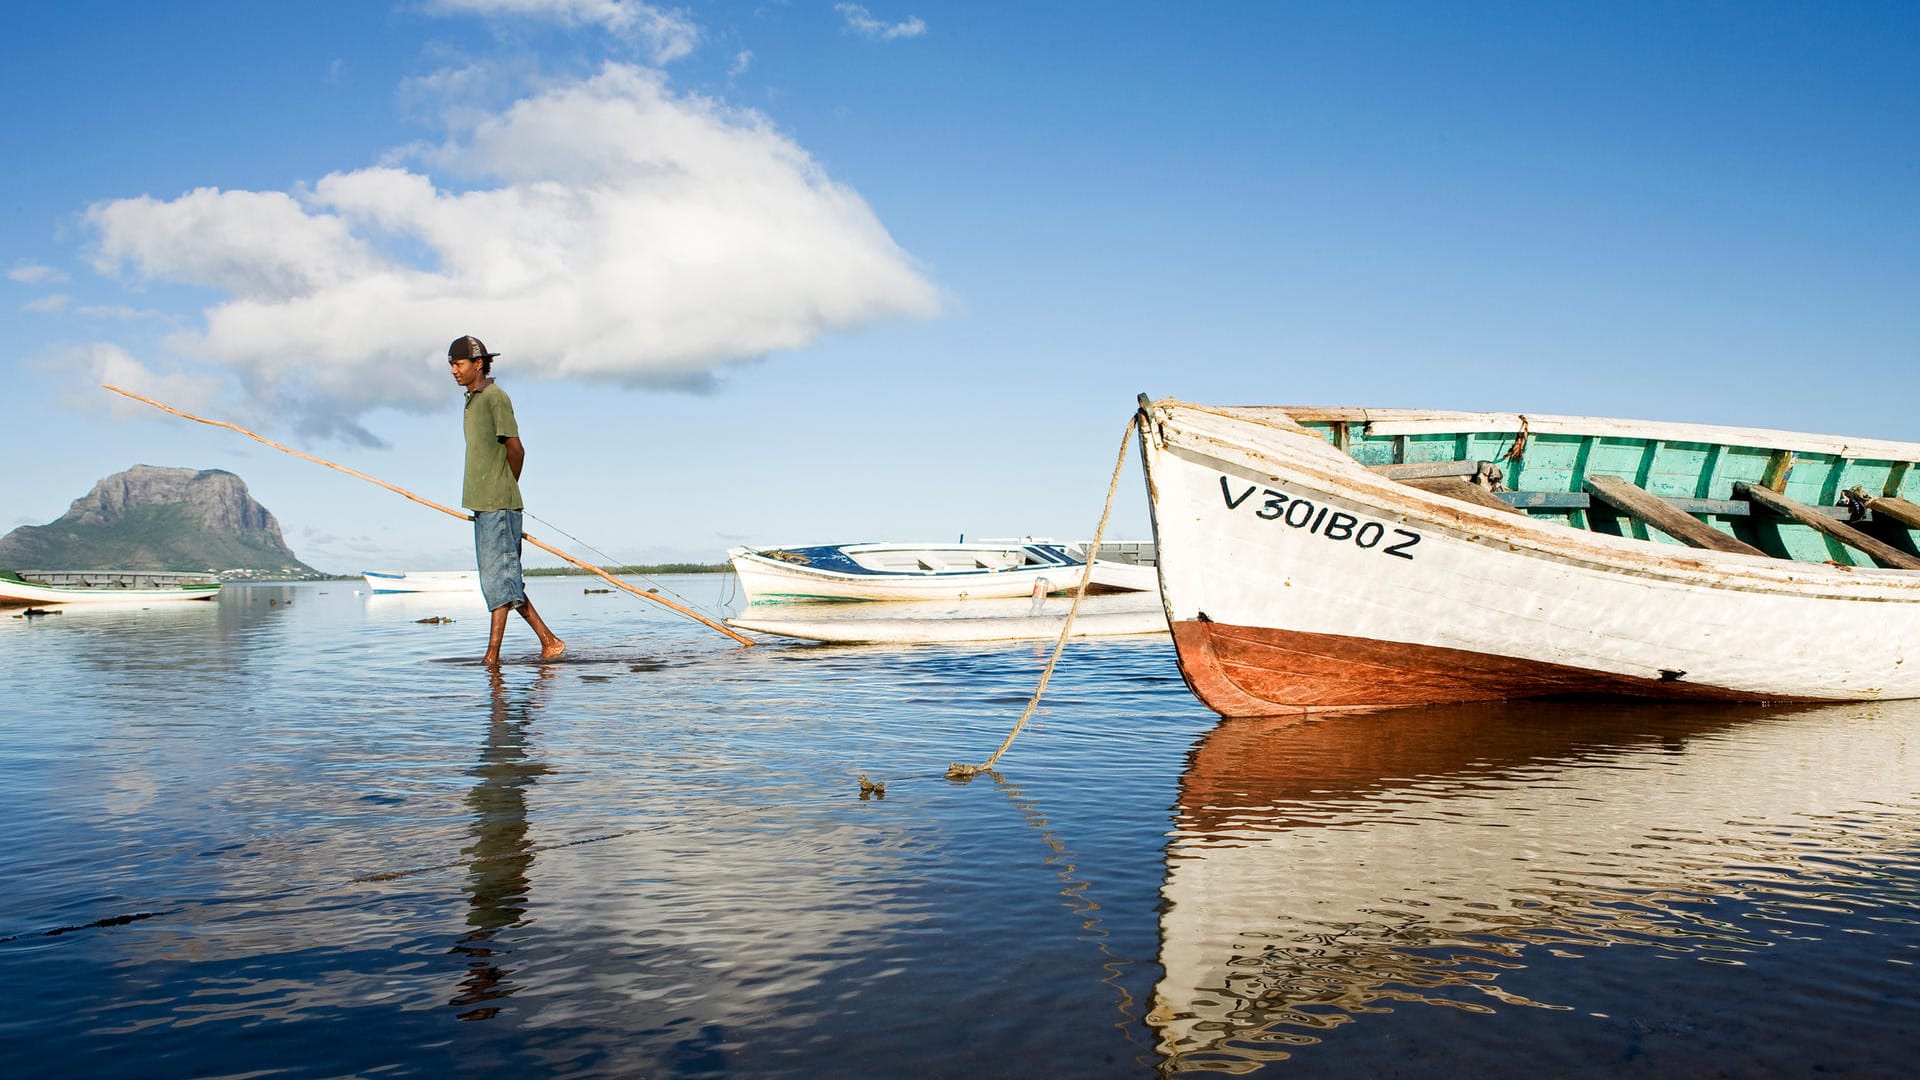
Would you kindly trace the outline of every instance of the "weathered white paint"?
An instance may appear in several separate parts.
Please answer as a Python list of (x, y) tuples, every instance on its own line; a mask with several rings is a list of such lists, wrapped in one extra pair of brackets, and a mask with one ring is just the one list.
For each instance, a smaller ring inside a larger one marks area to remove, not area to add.
[[(1920, 635), (1920, 572), (1843, 567), (1683, 548), (1588, 532), (1419, 491), (1373, 474), (1275, 409), (1213, 409), (1164, 400), (1147, 409), (1143, 445), (1166, 613), (1174, 623), (1206, 616), (1215, 622), (1449, 648), (1658, 681), (1664, 671), (1683, 671), (1685, 681), (1762, 695), (1831, 699), (1920, 696)], [(1222, 474), (1233, 489), (1266, 487), (1422, 536), (1409, 560), (1254, 516), (1260, 495), (1231, 510), (1222, 494)], [(1733, 429), (1700, 428), (1690, 441), (1741, 441)], [(1885, 444), (1890, 456), (1920, 458), (1920, 445)]]

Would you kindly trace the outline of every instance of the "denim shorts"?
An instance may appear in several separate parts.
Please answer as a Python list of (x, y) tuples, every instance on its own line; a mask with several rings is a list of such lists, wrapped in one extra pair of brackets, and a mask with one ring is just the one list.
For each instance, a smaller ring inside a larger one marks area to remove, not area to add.
[(490, 611), (505, 606), (517, 608), (526, 602), (521, 561), (522, 537), (522, 512), (518, 510), (474, 511), (475, 542), (479, 577), (484, 599)]

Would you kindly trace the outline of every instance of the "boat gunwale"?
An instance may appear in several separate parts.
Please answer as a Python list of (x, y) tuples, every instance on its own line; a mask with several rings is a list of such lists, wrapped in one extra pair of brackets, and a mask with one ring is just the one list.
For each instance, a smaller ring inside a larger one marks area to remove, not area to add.
[(1169, 397), (1152, 403), (1154, 407), (1182, 407), (1250, 420), (1265, 420), (1268, 414), (1283, 416), (1294, 426), (1318, 422), (1362, 422), (1375, 436), (1524, 431), (1533, 434), (1576, 434), (1598, 437), (1621, 436), (1669, 442), (1827, 454), (1859, 460), (1920, 462), (1920, 443), (1870, 438), (1859, 438), (1786, 430), (1665, 421), (1552, 414), (1459, 411), (1331, 406), (1208, 406)]
[[(1165, 398), (1147, 406), (1155, 431), (1141, 433), (1168, 448), (1176, 442), (1187, 452), (1267, 476), (1272, 465), (1281, 464), (1306, 481), (1328, 485), (1330, 494), (1391, 514), (1397, 513), (1481, 545), (1495, 544), (1609, 573), (1624, 573), (1694, 585), (1871, 601), (1912, 602), (1920, 591), (1920, 571), (1848, 566), (1679, 546), (1570, 528), (1562, 523), (1480, 506), (1405, 485), (1369, 470), (1311, 430), (1294, 423), (1286, 409), (1274, 406), (1269, 415), (1286, 418), (1285, 424), (1272, 423), (1266, 415), (1250, 415)], [(1262, 428), (1273, 434), (1251, 447), (1177, 417), (1180, 410), (1232, 424)], [(1920, 444), (1911, 447), (1920, 458)]]

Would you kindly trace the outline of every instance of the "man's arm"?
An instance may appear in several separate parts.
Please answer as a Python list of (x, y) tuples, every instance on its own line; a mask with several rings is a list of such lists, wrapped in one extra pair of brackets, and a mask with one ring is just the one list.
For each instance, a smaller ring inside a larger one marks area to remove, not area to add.
[(507, 463), (516, 482), (520, 479), (525, 456), (523, 444), (517, 436), (502, 438)]

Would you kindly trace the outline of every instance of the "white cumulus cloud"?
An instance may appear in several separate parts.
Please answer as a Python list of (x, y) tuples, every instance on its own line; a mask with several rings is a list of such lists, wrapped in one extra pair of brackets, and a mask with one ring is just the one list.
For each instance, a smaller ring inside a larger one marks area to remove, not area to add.
[(22, 263), (14, 266), (7, 271), (7, 277), (12, 281), (24, 284), (57, 284), (68, 280), (68, 275), (54, 268), (40, 264)]
[[(218, 379), (202, 373), (187, 371), (159, 372), (143, 363), (122, 347), (109, 343), (70, 348), (53, 360), (69, 370), (88, 370), (94, 384), (112, 385), (190, 411), (208, 408), (219, 400), (221, 386)], [(83, 389), (84, 399), (74, 398), (74, 405), (98, 405), (101, 398), (109, 398), (108, 405), (118, 415), (151, 418), (150, 407), (127, 398), (100, 394), (92, 385)]]
[(835, 10), (842, 16), (846, 29), (867, 38), (875, 40), (892, 40), (900, 38), (920, 36), (927, 31), (926, 23), (916, 16), (900, 22), (889, 23), (874, 17), (866, 7), (852, 3), (836, 3)]
[(480, 335), (517, 377), (572, 377), (636, 385), (697, 385), (720, 366), (806, 345), (822, 335), (890, 318), (932, 316), (941, 306), (937, 291), (854, 191), (828, 177), (807, 153), (758, 114), (670, 92), (657, 71), (612, 63), (591, 78), (558, 85), (466, 123), (443, 143), (410, 160), (331, 174), (292, 193), (199, 189), (167, 201), (141, 196), (94, 205), (86, 217), (100, 235), (95, 265), (105, 273), (212, 288), (223, 297), (204, 311), (204, 328), (167, 338), (175, 354), (221, 369), (246, 392), (254, 409), (295, 417), (301, 430), (365, 440), (358, 419), (374, 407), (431, 408), (446, 397), (445, 343), (464, 332)]
[(425, 10), (442, 14), (545, 19), (569, 26), (599, 26), (621, 36), (647, 43), (654, 63), (663, 64), (691, 54), (700, 37), (698, 26), (679, 11), (668, 11), (637, 0), (430, 0)]
[(278, 298), (314, 292), (366, 275), (380, 264), (380, 257), (353, 233), (344, 218), (313, 212), (293, 195), (277, 192), (225, 191), (204, 187), (167, 202), (146, 196), (97, 204), (86, 215), (103, 237), (93, 264), (102, 272), (113, 273), (129, 263), (142, 277), (216, 287), (242, 298)]

